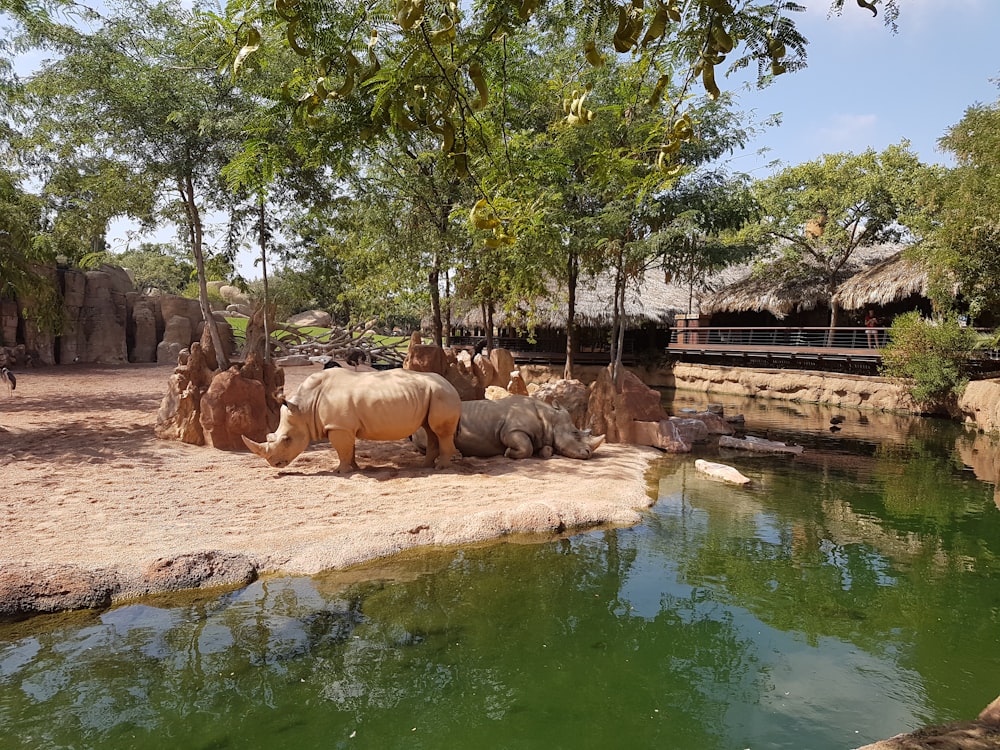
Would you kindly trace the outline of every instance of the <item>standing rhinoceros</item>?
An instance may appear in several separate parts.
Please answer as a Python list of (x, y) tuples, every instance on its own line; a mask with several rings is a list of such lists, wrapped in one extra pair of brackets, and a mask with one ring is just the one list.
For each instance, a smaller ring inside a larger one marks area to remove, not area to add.
[(268, 435), (266, 443), (257, 443), (243, 436), (243, 441), (252, 452), (263, 457), (274, 467), (284, 468), (312, 442), (327, 438), (341, 460), (337, 472), (342, 474), (359, 468), (355, 458), (355, 438), (380, 441), (402, 440), (422, 426), (429, 437), (425, 463), (440, 468), (447, 464), (455, 453), (454, 437), (460, 414), (460, 398), (455, 388), (440, 375), (400, 369), (366, 372), (334, 368), (318, 372), (305, 379), (291, 399), (286, 400), (281, 409), (279, 426), (275, 432)]
[[(542, 400), (520, 395), (513, 395), (502, 399), (465, 401), (461, 402), (461, 418), (455, 438), (456, 447), (463, 456), (489, 457), (503, 454), (509, 458), (518, 459), (537, 455), (546, 459), (556, 453), (570, 458), (587, 459), (603, 442), (604, 436), (591, 436), (590, 431), (577, 429), (567, 411), (557, 405), (550, 405)], [(423, 433), (416, 433), (413, 441), (420, 447), (425, 441)]]

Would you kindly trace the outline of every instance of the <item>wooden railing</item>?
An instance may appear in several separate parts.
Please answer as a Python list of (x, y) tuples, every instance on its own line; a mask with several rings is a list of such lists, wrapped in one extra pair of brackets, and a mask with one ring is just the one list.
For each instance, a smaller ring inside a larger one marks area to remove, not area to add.
[[(677, 327), (671, 331), (667, 353), (679, 359), (749, 367), (814, 369), (862, 374), (876, 374), (880, 369), (883, 348), (889, 340), (889, 329), (860, 327), (829, 328), (825, 327), (710, 327)], [(971, 377), (990, 377), (1000, 373), (1000, 351), (979, 351), (965, 363)]]
[(717, 346), (752, 348), (832, 349), (853, 350), (877, 350), (886, 344), (888, 332), (886, 328), (848, 327), (839, 328), (817, 327), (693, 327), (672, 329), (669, 348)]

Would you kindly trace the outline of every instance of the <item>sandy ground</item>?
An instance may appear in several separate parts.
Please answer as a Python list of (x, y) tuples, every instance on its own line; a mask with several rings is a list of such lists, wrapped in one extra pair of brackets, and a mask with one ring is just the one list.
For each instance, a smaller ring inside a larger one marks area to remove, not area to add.
[[(645, 476), (656, 450), (617, 445), (603, 445), (589, 462), (561, 458), (524, 460), (461, 458), (442, 471), (422, 468), (422, 457), (407, 441), (384, 443), (358, 441), (358, 460), (364, 470), (342, 478), (334, 473), (338, 460), (327, 444), (316, 444), (281, 472), (250, 453), (228, 452), (157, 439), (152, 428), (173, 367), (152, 365), (55, 367), (20, 371), (14, 393), (0, 386), (0, 568), (9, 563), (64, 564), (136, 574), (156, 559), (212, 550), (249, 556), (260, 570), (307, 574), (343, 567), (419, 545), (470, 543), (520, 532), (547, 532), (604, 524), (627, 525), (641, 521), (641, 510), (653, 503)], [(290, 394), (316, 367), (287, 368), (285, 392)]]

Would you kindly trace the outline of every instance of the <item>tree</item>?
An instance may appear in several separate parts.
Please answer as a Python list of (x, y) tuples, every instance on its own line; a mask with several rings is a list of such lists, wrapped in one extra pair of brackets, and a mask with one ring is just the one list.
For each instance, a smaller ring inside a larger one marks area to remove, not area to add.
[(186, 253), (169, 244), (155, 243), (143, 243), (136, 249), (118, 253), (104, 252), (96, 253), (84, 259), (85, 264), (89, 266), (107, 263), (120, 266), (128, 271), (138, 289), (147, 294), (154, 289), (166, 294), (181, 294), (196, 275), (196, 270), (188, 258)]
[(12, 173), (0, 168), (0, 299), (15, 298), (22, 302), (31, 301), (30, 309), (24, 309), (23, 314), (30, 317), (43, 329), (55, 331), (62, 320), (58, 291), (51, 278), (39, 269), (44, 265), (54, 265), (55, 257), (44, 247), (38, 248), (32, 241), (39, 228), (42, 204), (40, 200), (20, 190)]
[(973, 329), (960, 325), (955, 315), (930, 321), (923, 318), (919, 312), (909, 312), (897, 317), (893, 322), (888, 343), (883, 352), (883, 371), (891, 377), (902, 378), (908, 385), (909, 391), (914, 400), (928, 409), (955, 413), (956, 401), (969, 380), (968, 361), (978, 341)]
[(758, 217), (758, 208), (745, 175), (730, 175), (721, 170), (707, 169), (682, 180), (672, 189), (657, 197), (653, 205), (650, 225), (653, 232), (651, 240), (656, 256), (669, 278), (687, 283), (689, 287), (688, 313), (692, 311), (694, 290), (702, 285), (707, 275), (731, 265), (745, 261), (759, 250), (758, 245), (742, 241), (738, 233), (745, 225)]
[[(973, 318), (1000, 303), (1000, 102), (989, 105), (976, 105), (967, 109), (963, 118), (940, 139), (940, 145), (955, 156), (956, 167), (939, 173), (929, 190), (935, 220), (923, 249), (931, 268), (951, 270), (958, 282), (961, 294)], [(939, 301), (947, 303), (953, 295), (952, 284), (948, 283), (939, 295)]]
[(822, 280), (831, 303), (830, 328), (838, 324), (838, 311), (833, 295), (843, 272), (860, 248), (901, 240), (918, 211), (916, 188), (926, 170), (904, 141), (878, 154), (872, 148), (859, 155), (843, 153), (825, 155), (819, 159), (786, 169), (774, 176), (755, 184), (753, 190), (760, 208), (761, 220), (748, 226), (742, 237), (754, 244), (770, 244), (783, 262), (772, 267), (778, 272)]
[[(192, 254), (198, 273), (202, 311), (222, 367), (228, 366), (208, 297), (207, 288), (204, 210), (209, 207), (226, 209), (235, 198), (222, 179), (221, 168), (238, 152), (246, 116), (251, 112), (229, 75), (220, 74), (208, 48), (198, 46), (191, 12), (174, 2), (147, 4), (141, 0), (122, 0), (93, 34), (82, 34), (64, 26), (45, 40), (63, 54), (47, 64), (28, 82), (29, 108), (36, 121), (29, 143), (44, 146), (51, 156), (48, 165), (36, 162), (35, 167), (47, 167), (47, 183), (52, 183), (65, 164), (76, 165), (101, 157), (104, 164), (127, 173), (140, 184), (155, 186), (149, 193), (164, 213), (184, 228), (182, 239)], [(106, 211), (95, 214), (99, 224), (114, 215)], [(102, 167), (99, 180), (109, 171)]]

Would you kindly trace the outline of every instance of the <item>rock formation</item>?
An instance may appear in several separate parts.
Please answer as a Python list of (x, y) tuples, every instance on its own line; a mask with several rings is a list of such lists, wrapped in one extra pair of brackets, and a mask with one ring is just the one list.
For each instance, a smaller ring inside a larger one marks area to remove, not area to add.
[[(259, 442), (278, 426), (284, 381), (283, 370), (272, 362), (263, 362), (262, 351), (248, 351), (244, 364), (220, 372), (209, 329), (203, 325), (201, 341), (191, 344), (190, 350), (181, 350), (177, 367), (168, 382), (167, 392), (161, 402), (154, 430), (158, 437), (199, 445), (205, 444), (223, 450), (247, 450), (241, 436), (246, 435)], [(172, 318), (181, 328), (185, 325), (181, 316), (176, 315)], [(249, 334), (256, 341), (264, 341), (250, 329)], [(250, 323), (251, 327), (263, 321), (254, 318)]]
[[(61, 326), (57, 336), (42, 330), (22, 311), (33, 309), (32, 300), (0, 300), (0, 358), (7, 363), (3, 366), (64, 365), (79, 363), (112, 364), (162, 362), (176, 363), (180, 351), (200, 339), (204, 324), (199, 301), (172, 295), (145, 295), (138, 292), (127, 272), (116, 266), (104, 264), (95, 270), (51, 269), (52, 282), (61, 291), (63, 308)], [(232, 340), (231, 329), (223, 321), (220, 331), (229, 356)]]
[(596, 434), (605, 434), (608, 443), (624, 443), (653, 446), (665, 451), (677, 453), (690, 451), (690, 444), (684, 441), (674, 424), (669, 419), (662, 406), (660, 393), (644, 384), (635, 374), (623, 369), (618, 387), (613, 383), (610, 366), (603, 370), (591, 387), (591, 393), (588, 405), (588, 427)]
[(0, 622), (21, 620), (35, 615), (81, 609), (104, 609), (116, 601), (154, 593), (223, 586), (245, 586), (255, 580), (258, 574), (257, 564), (245, 555), (206, 550), (155, 560), (139, 576), (126, 576), (115, 570), (88, 570), (72, 565), (34, 565), (26, 563), (7, 564), (0, 571)]

